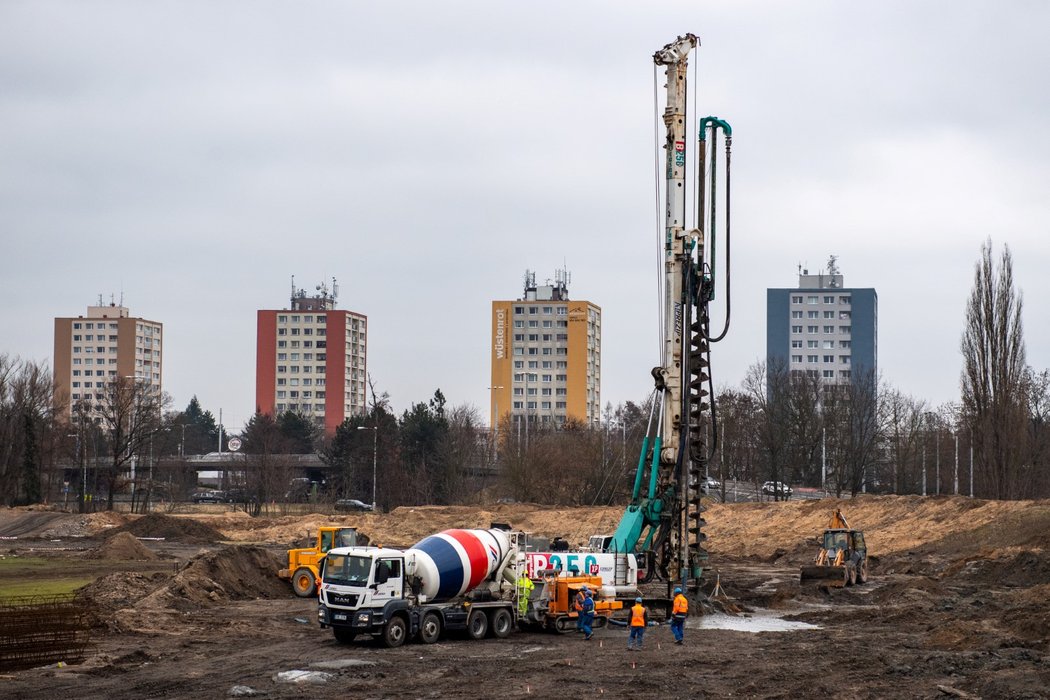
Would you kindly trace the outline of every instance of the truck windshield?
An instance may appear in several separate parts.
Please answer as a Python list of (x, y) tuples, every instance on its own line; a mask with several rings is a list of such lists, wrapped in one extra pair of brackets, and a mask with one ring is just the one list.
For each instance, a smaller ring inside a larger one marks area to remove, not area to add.
[(367, 584), (373, 561), (369, 557), (334, 554), (329, 554), (325, 564), (323, 582), (328, 583), (345, 585), (362, 586)]

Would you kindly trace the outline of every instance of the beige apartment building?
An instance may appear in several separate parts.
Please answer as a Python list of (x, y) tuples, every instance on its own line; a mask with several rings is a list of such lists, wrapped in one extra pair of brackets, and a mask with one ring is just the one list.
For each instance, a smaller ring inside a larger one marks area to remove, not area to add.
[(106, 384), (120, 377), (133, 377), (148, 384), (158, 393), (162, 390), (163, 344), (163, 327), (160, 322), (130, 316), (128, 308), (112, 303), (108, 305), (88, 306), (86, 315), (73, 318), (55, 318), (54, 347), (54, 375), (57, 394), (68, 399), (67, 416), (71, 415), (72, 407), (80, 401), (96, 406), (103, 401), (106, 394)]
[(571, 418), (593, 426), (599, 423), (601, 412), (601, 308), (589, 301), (568, 299), (569, 274), (564, 270), (557, 270), (553, 284), (536, 285), (535, 273), (526, 271), (524, 295), (516, 301), (492, 301), (492, 328), (490, 425), (496, 425), (498, 418), (509, 416), (512, 425), (525, 419), (529, 423), (562, 423)]

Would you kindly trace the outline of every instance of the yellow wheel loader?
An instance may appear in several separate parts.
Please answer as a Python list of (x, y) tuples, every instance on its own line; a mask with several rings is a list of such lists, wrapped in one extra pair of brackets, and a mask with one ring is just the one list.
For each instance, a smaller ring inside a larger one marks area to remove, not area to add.
[(300, 597), (317, 597), (318, 568), (317, 561), (333, 547), (367, 545), (368, 539), (365, 535), (358, 533), (355, 528), (347, 527), (325, 526), (318, 529), (314, 547), (288, 549), (288, 567), (278, 571), (278, 577), (290, 580), (295, 594)]
[(851, 528), (840, 510), (836, 508), (821, 541), (821, 548), (816, 557), (814, 564), (801, 567), (800, 578), (802, 583), (815, 583), (832, 587), (842, 587), (864, 583), (868, 580), (867, 559), (867, 551), (863, 532)]

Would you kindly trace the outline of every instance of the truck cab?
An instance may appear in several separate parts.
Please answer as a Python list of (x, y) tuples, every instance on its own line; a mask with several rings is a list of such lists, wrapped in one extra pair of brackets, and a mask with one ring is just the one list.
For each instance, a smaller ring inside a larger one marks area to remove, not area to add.
[[(322, 561), (318, 617), (321, 628), (332, 627), (339, 641), (350, 641), (358, 634), (380, 634), (397, 611), (407, 609), (410, 605), (405, 577), (404, 556), (402, 551), (367, 547), (353, 547), (332, 549)], [(399, 635), (403, 638), (409, 631), (408, 625)]]

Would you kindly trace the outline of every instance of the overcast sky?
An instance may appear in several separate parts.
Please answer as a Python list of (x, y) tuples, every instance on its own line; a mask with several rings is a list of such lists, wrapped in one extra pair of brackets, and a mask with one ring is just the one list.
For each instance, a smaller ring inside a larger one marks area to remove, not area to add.
[(726, 118), (734, 126), (733, 326), (712, 357), (716, 384), (736, 385), (765, 352), (765, 289), (795, 286), (799, 263), (815, 270), (836, 254), (847, 286), (876, 288), (879, 298), (879, 367), (885, 381), (936, 404), (957, 398), (964, 307), (982, 240), (1011, 246), (1018, 286), (1023, 290), (1029, 364), (1050, 367), (1050, 333), (1042, 300), (1049, 298), (1050, 148), (1050, 4), (1039, 2), (515, 2), (61, 2), (0, 0), (0, 352), (52, 362), (54, 317), (80, 315), (102, 295), (165, 325), (164, 386), (180, 409), (195, 395), (234, 430), (254, 411), (255, 311), (287, 307), (292, 274), (307, 289), (336, 276), (340, 306), (369, 316), (368, 370), (399, 412), (441, 388), (452, 404), (475, 403), (487, 419), (491, 300), (518, 298), (526, 268), (542, 281), (564, 264), (572, 272), (571, 296), (603, 307), (603, 403), (645, 398), (657, 357), (652, 52), (686, 31), (700, 36), (698, 112)]

